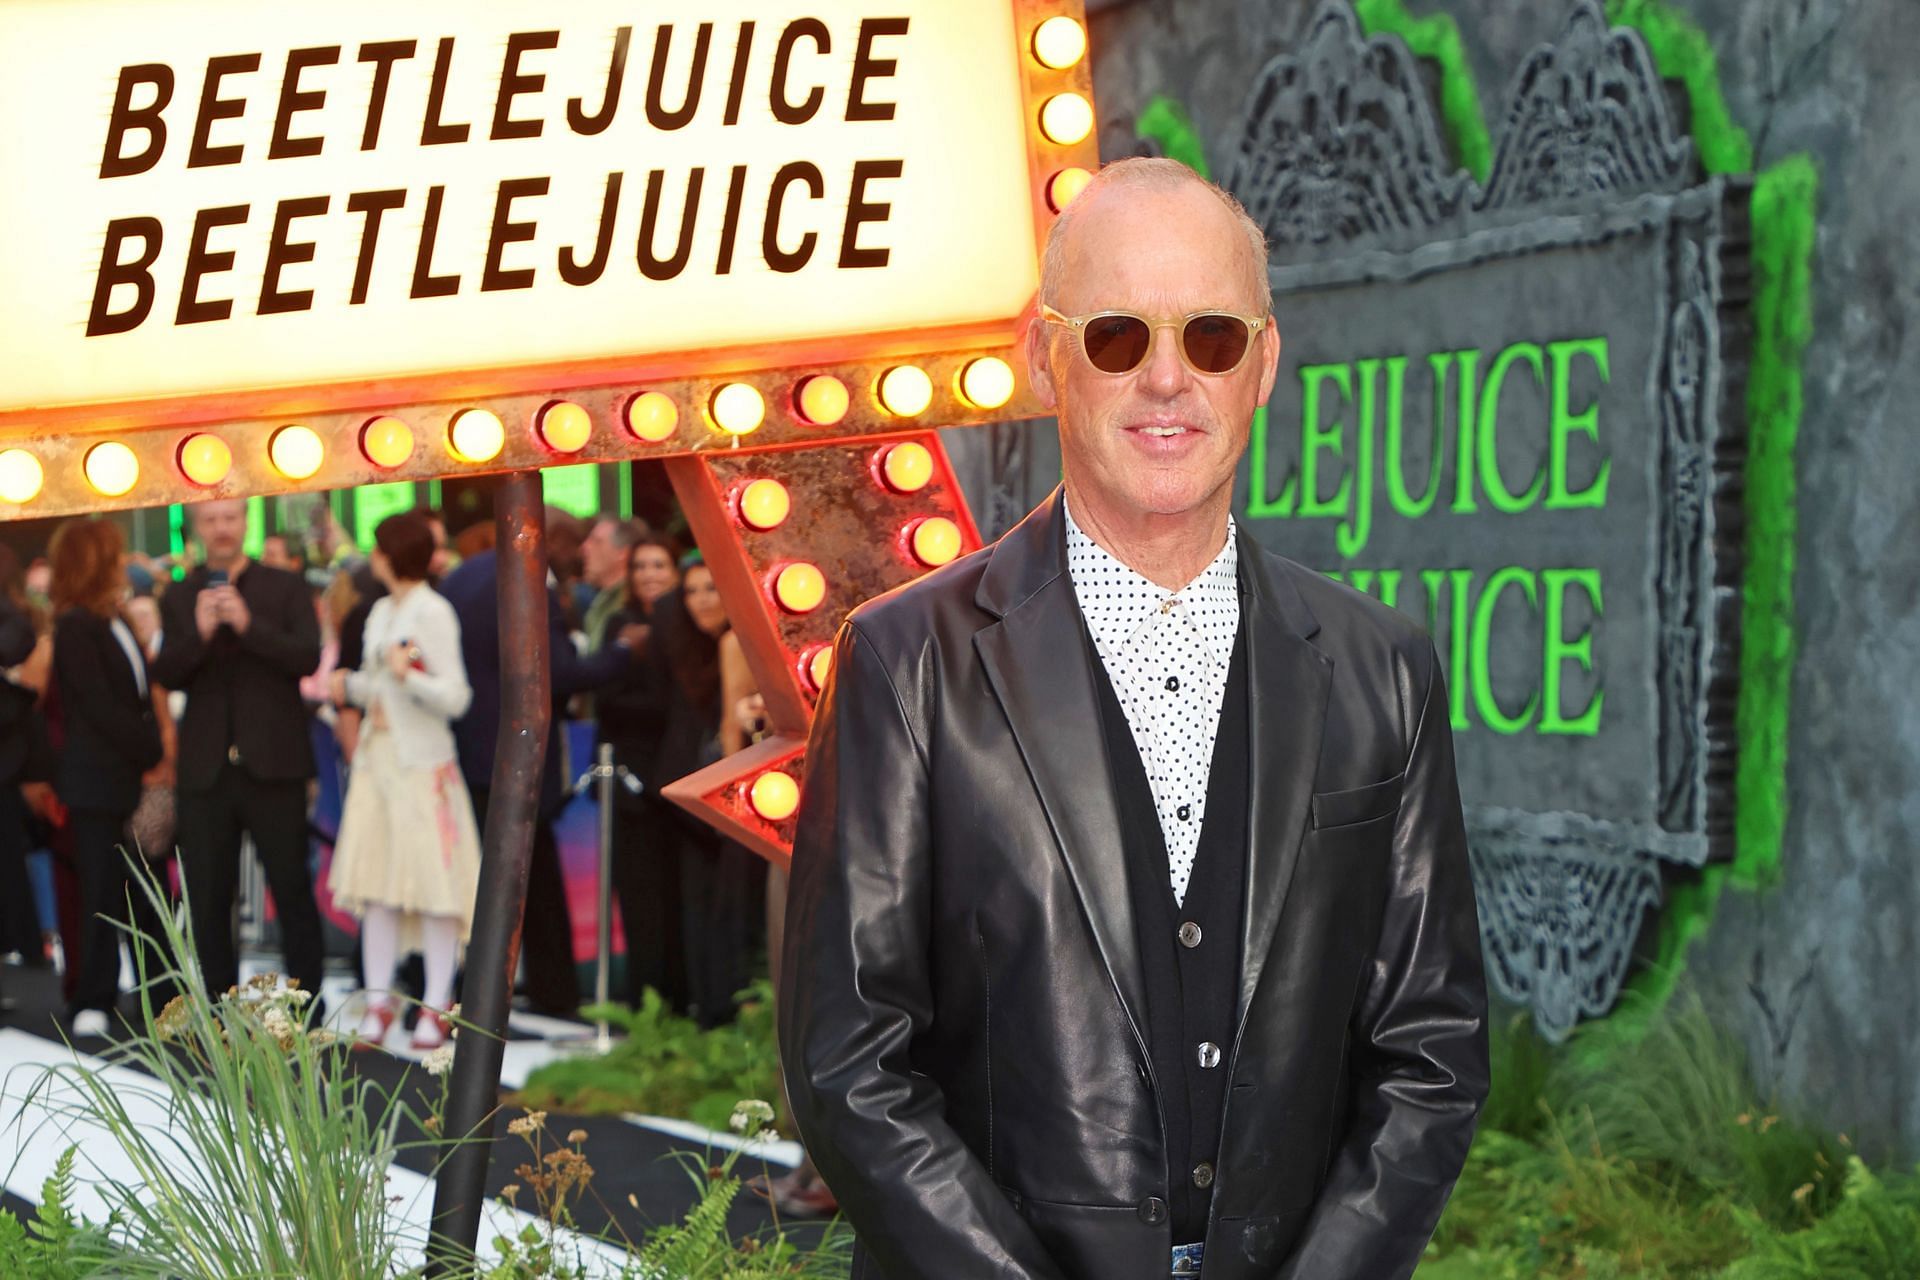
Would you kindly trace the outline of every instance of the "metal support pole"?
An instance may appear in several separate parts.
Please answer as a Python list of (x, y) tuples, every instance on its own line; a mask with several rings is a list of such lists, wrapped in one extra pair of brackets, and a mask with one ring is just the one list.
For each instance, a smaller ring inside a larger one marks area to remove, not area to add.
[(470, 1273), (484, 1200), (512, 983), (519, 952), (528, 873), (552, 711), (548, 623), (547, 567), (541, 477), (536, 470), (500, 476), (495, 489), (501, 719), (490, 789), (481, 864), (462, 995), (462, 1021), (474, 1029), (460, 1038), (452, 1070), (443, 1129), (450, 1146), (436, 1184), (428, 1276)]
[[(595, 773), (598, 783), (599, 818), (599, 850), (597, 939), (598, 959), (595, 983), (595, 1003), (604, 1007), (610, 1000), (612, 856), (616, 770), (612, 743), (599, 743)], [(596, 1021), (596, 1050), (605, 1054), (612, 1046), (609, 1024), (603, 1018)]]

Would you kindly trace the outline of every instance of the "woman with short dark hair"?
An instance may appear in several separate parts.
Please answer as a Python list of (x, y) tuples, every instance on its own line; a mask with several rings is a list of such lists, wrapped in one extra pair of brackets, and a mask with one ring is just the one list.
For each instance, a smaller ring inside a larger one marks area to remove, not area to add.
[(400, 954), (421, 949), (425, 959), (425, 1001), (411, 1041), (415, 1048), (434, 1048), (445, 1042), (457, 954), (470, 929), (481, 852), (471, 804), (458, 764), (451, 724), (465, 712), (471, 699), (454, 608), (427, 584), (436, 543), (428, 518), (409, 511), (387, 518), (376, 528), (372, 568), (390, 593), (375, 603), (366, 623), (361, 670), (333, 673), (334, 699), (366, 710), (328, 881), (336, 904), (359, 917), (368, 1001), (358, 1035), (368, 1045), (382, 1044), (396, 1015), (390, 992)]
[(79, 940), (66, 951), (78, 974), (70, 1003), (75, 1037), (107, 1035), (118, 995), (121, 925), (136, 931), (136, 970), (157, 979), (161, 961), (148, 944), (161, 935), (158, 914), (131, 876), (123, 851), (129, 844), (124, 831), (147, 782), (171, 784), (164, 774), (165, 755), (145, 656), (121, 612), (128, 591), (123, 537), (117, 525), (101, 517), (68, 520), (55, 531), (49, 549), (55, 622), (53, 668), (62, 716), (63, 736), (58, 753), (56, 791), (66, 807), (82, 910)]

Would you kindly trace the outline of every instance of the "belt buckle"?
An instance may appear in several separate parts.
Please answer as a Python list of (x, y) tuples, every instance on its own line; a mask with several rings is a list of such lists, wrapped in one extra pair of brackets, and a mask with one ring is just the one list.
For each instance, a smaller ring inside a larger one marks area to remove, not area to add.
[(1173, 1246), (1171, 1253), (1171, 1277), (1197, 1277), (1201, 1275), (1204, 1250), (1204, 1242)]

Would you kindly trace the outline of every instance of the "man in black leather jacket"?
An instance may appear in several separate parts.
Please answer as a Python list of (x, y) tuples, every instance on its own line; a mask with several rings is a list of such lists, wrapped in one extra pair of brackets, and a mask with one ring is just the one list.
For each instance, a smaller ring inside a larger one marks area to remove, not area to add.
[(1261, 233), (1226, 195), (1169, 160), (1110, 166), (1055, 226), (1027, 351), (1036, 391), (1059, 411), (1065, 485), (999, 543), (857, 610), (839, 636), (831, 684), (815, 723), (794, 855), (779, 1005), (782, 1056), (799, 1130), (859, 1236), (853, 1276), (934, 1280), (981, 1278), (1391, 1280), (1412, 1274), (1464, 1160), (1487, 1084), (1484, 980), (1442, 669), (1429, 638), (1405, 616), (1255, 545), (1230, 522), (1232, 482), (1254, 412), (1270, 395), (1278, 359)]

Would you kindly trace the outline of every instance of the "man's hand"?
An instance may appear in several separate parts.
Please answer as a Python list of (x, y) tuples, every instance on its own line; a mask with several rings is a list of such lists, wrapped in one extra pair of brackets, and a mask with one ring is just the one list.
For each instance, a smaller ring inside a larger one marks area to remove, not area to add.
[(629, 623), (622, 627), (615, 638), (616, 643), (628, 649), (633, 656), (637, 658), (644, 653), (651, 634), (651, 626), (640, 623)]
[(203, 643), (210, 642), (220, 623), (220, 593), (228, 588), (208, 588), (202, 590), (196, 598), (194, 606), (194, 617), (196, 628)]
[(750, 739), (765, 728), (765, 706), (763, 696), (757, 692), (743, 697), (736, 703), (734, 710), (735, 719), (743, 734)]
[(250, 611), (244, 599), (234, 587), (219, 588), (220, 599), (217, 606), (219, 621), (231, 627), (237, 635), (245, 635), (250, 625), (251, 619)]

